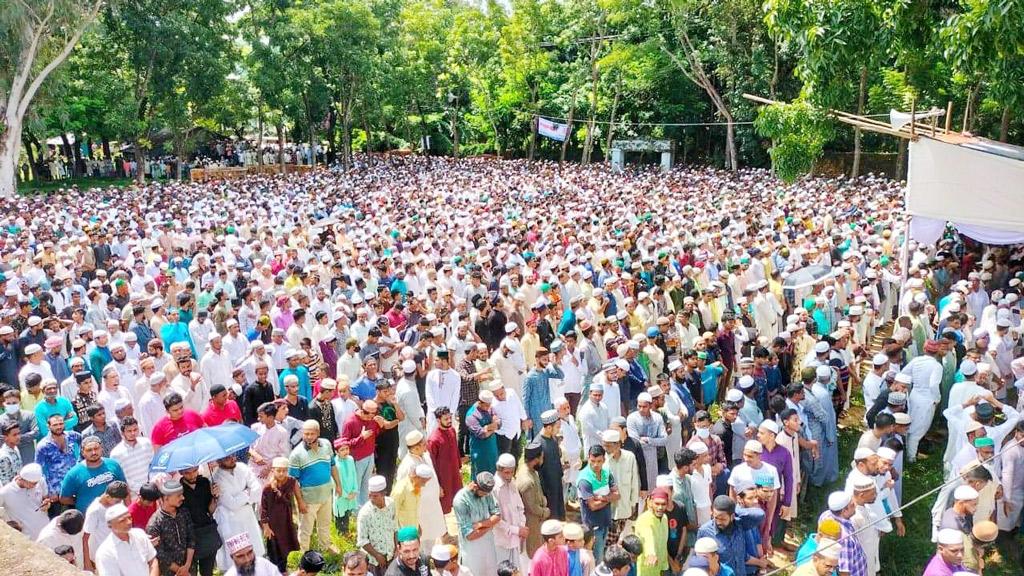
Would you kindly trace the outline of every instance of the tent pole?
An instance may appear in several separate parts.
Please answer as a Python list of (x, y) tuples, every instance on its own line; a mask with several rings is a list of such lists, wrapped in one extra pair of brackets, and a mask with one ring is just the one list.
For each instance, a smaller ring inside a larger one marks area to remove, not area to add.
[(910, 262), (910, 254), (909, 249), (911, 216), (907, 215), (905, 218), (905, 232), (903, 242), (901, 248), (901, 286), (906, 284)]

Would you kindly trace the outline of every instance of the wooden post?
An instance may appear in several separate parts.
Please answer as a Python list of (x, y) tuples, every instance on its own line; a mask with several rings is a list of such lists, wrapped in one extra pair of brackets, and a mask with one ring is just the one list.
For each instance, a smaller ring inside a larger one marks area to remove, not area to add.
[(947, 105), (945, 123), (945, 133), (948, 134), (951, 128), (952, 114), (952, 109), (953, 105), (952, 101), (948, 101)]
[(910, 131), (911, 139), (915, 138), (916, 134), (915, 130), (916, 120), (916, 97), (912, 98), (910, 114), (911, 115), (910, 126)]
[(936, 132), (937, 118), (936, 116), (932, 116), (931, 121), (931, 136), (934, 137)]

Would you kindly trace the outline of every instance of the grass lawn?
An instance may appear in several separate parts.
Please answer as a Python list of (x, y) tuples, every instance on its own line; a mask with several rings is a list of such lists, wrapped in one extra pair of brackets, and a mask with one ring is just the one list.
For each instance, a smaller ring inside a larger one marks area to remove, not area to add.
[(81, 189), (86, 189), (96, 187), (122, 187), (130, 185), (134, 180), (127, 178), (76, 178), (56, 181), (32, 181), (19, 183), (18, 188), (18, 192), (23, 195), (30, 195), (48, 193), (64, 188), (69, 188), (74, 185)]

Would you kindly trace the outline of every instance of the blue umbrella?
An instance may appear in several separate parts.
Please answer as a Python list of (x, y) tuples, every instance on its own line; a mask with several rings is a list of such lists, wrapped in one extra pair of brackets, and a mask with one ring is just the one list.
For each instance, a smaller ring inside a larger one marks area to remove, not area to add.
[(187, 434), (162, 447), (153, 459), (150, 468), (151, 472), (173, 472), (195, 467), (225, 457), (249, 446), (258, 438), (258, 434), (249, 428), (237, 423), (225, 423), (218, 426), (203, 428)]

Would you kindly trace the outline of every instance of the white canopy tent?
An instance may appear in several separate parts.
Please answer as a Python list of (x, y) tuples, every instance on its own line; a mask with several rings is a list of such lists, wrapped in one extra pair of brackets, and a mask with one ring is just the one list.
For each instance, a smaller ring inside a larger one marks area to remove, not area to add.
[(911, 218), (910, 237), (923, 244), (934, 244), (941, 236), (948, 221), (961, 233), (982, 243), (1003, 245), (1024, 243), (1024, 149), (974, 137), (955, 143), (920, 134), (910, 142), (906, 199), (906, 211)]

